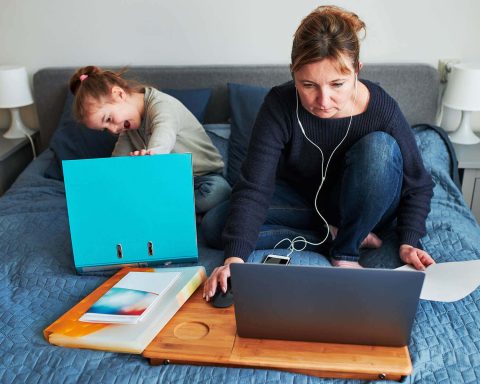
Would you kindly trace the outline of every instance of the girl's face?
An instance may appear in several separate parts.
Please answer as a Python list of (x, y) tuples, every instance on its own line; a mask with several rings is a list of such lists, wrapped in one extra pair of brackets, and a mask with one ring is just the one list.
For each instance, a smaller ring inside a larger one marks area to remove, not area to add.
[(128, 130), (138, 129), (141, 125), (143, 110), (142, 111), (143, 104), (138, 103), (136, 99), (128, 94), (120, 87), (113, 87), (111, 97), (98, 100), (93, 99), (87, 100), (88, 112), (84, 122), (87, 127), (96, 130), (107, 130), (113, 134), (117, 135)]
[(295, 84), (301, 103), (305, 109), (314, 115), (321, 118), (338, 118), (350, 116), (355, 95), (356, 80), (353, 65), (349, 64), (350, 73), (344, 75), (339, 69), (337, 63), (334, 59), (327, 58), (320, 61), (311, 63), (303, 66), (294, 73)]

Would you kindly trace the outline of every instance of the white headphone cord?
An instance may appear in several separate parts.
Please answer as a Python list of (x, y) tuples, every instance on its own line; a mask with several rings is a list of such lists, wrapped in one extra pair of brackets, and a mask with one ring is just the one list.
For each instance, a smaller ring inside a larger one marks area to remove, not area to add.
[[(331, 154), (324, 169), (324, 157), (323, 152), (320, 147), (311, 140), (306, 134), (302, 124), (299, 118), (298, 110), (299, 110), (298, 92), (296, 90), (296, 117), (303, 134), (308, 141), (320, 151), (322, 160), (321, 165), (321, 181), (316, 193), (314, 203), (315, 210), (324, 223), (327, 230), (325, 237), (320, 242), (316, 243), (308, 241), (304, 236), (298, 236), (292, 239), (286, 238), (282, 239), (275, 245), (273, 249), (276, 249), (278, 245), (285, 241), (289, 241), (290, 243), (288, 257), (295, 251), (302, 251), (306, 248), (308, 244), (316, 246), (323, 244), (326, 241), (330, 234), (330, 228), (328, 223), (325, 218), (321, 214), (317, 205), (317, 201), (319, 193), (324, 183), (330, 162), (334, 154), (344, 141), (348, 135), (353, 118), (353, 111), (356, 104), (357, 94), (357, 81), (358, 83), (357, 75), (355, 75), (355, 92), (353, 102), (351, 108), (349, 121), (345, 135), (339, 143), (334, 149)], [(296, 242), (303, 242), (303, 248), (295, 248)]]
[(30, 134), (24, 132), (24, 134), (30, 142), (30, 144), (32, 149), (32, 153), (34, 160), (37, 156), (34, 142)]

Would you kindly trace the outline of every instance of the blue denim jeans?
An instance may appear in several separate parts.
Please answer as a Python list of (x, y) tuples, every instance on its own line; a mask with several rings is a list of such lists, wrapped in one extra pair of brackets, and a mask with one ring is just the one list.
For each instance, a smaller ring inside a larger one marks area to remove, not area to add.
[(228, 182), (219, 174), (213, 173), (194, 177), (195, 210), (198, 215), (204, 213), (223, 202), (229, 199), (231, 191), (231, 188)]
[[(340, 260), (358, 261), (360, 244), (369, 232), (377, 231), (394, 221), (400, 197), (403, 178), (403, 160), (399, 147), (393, 137), (383, 132), (374, 132), (363, 137), (348, 150), (344, 159), (342, 173), (329, 191), (322, 196), (324, 201), (319, 202), (320, 213), (327, 219), (334, 216), (338, 219), (338, 232), (335, 240), (329, 239), (320, 246), (307, 246), (307, 249), (314, 250)], [(271, 249), (284, 238), (292, 239), (297, 236), (303, 236), (310, 242), (317, 243), (325, 237), (326, 229), (314, 208), (313, 201), (308, 201), (290, 186), (280, 181), (277, 185), (264, 223), (258, 237), (256, 249)], [(211, 246), (221, 249), (221, 233), (224, 227), (229, 209), (229, 202), (227, 201), (212, 209), (202, 220), (202, 231), (207, 242)], [(278, 246), (284, 248), (289, 246), (289, 242), (284, 242)], [(302, 244), (297, 244), (296, 248), (303, 248)]]

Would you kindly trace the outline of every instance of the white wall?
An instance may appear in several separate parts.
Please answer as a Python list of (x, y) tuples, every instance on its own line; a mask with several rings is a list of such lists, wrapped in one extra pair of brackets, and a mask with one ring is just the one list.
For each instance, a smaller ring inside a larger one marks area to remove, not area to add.
[[(288, 63), (293, 33), (303, 17), (318, 5), (333, 3), (358, 13), (367, 25), (367, 36), (363, 44), (361, 57), (364, 62), (423, 62), (436, 66), (439, 58), (480, 59), (480, 24), (477, 19), (480, 14), (480, 2), (476, 0), (364, 0), (322, 1), (300, 0), (293, 1), (269, 0), (178, 0), (174, 1), (158, 0), (0, 0), (0, 64), (18, 64), (26, 66), (31, 74), (40, 68), (50, 66), (117, 65), (183, 65)], [(23, 111), (27, 125), (37, 125), (31, 106)], [(0, 112), (0, 129), (8, 126), (8, 118), (4, 110)]]

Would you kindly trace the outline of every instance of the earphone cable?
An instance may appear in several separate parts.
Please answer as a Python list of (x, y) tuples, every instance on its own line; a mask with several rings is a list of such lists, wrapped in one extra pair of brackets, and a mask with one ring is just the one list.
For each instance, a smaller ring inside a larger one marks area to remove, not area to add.
[[(353, 102), (351, 108), (349, 121), (346, 132), (344, 136), (334, 149), (328, 159), (324, 169), (324, 157), (323, 152), (320, 147), (316, 144), (308, 137), (300, 120), (298, 110), (299, 110), (298, 91), (296, 91), (296, 117), (304, 137), (315, 147), (320, 151), (321, 157), (321, 181), (317, 190), (314, 201), (314, 206), (317, 213), (323, 222), (327, 230), (325, 237), (320, 242), (316, 243), (308, 241), (304, 236), (298, 236), (292, 239), (286, 238), (279, 241), (274, 247), (275, 250), (278, 245), (285, 241), (291, 242), (289, 247), (290, 253), (286, 256), (290, 256), (295, 251), (302, 251), (309, 245), (317, 246), (323, 244), (328, 238), (330, 234), (330, 227), (326, 219), (323, 217), (318, 208), (317, 202), (319, 194), (325, 180), (330, 162), (337, 149), (341, 146), (347, 137), (350, 129), (353, 118), (353, 111), (356, 104), (357, 94), (357, 81), (358, 83), (357, 75), (355, 75), (355, 90)], [(303, 248), (295, 248), (295, 243), (303, 243)]]

